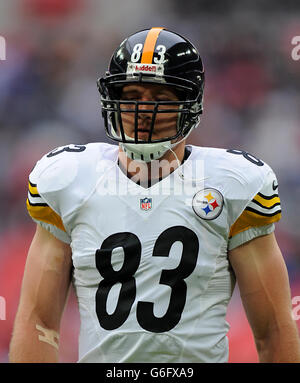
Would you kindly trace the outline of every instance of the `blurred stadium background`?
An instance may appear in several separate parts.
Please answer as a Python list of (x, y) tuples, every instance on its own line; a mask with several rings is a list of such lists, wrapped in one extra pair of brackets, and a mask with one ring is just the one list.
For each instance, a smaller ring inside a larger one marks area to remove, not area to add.
[[(192, 134), (190, 141), (197, 145), (244, 149), (263, 159), (272, 166), (278, 177), (284, 217), (277, 226), (277, 237), (288, 267), (293, 298), (300, 295), (300, 61), (294, 61), (291, 56), (293, 36), (300, 35), (300, 2), (288, 0), (211, 1), (207, 0), (125, 0), (0, 0), (0, 35), (5, 37), (7, 44), (7, 61), (0, 61), (0, 196), (0, 295), (6, 299), (6, 320), (0, 320), (0, 362), (7, 362), (8, 348), (18, 302), (24, 265), (34, 226), (26, 212), (27, 177), (35, 162), (50, 149), (64, 144), (106, 141), (102, 123), (96, 81), (105, 71), (112, 52), (126, 36), (145, 27), (164, 26), (190, 38), (202, 54), (206, 69), (205, 111), (200, 128)], [(229, 307), (228, 320), (231, 326), (229, 334), (230, 346), (230, 362), (256, 362), (257, 358), (251, 333), (236, 289)], [(74, 296), (72, 292), (62, 321), (61, 362), (72, 362), (77, 360), (77, 336), (79, 328), (79, 319)], [(293, 309), (300, 315), (296, 305)]]

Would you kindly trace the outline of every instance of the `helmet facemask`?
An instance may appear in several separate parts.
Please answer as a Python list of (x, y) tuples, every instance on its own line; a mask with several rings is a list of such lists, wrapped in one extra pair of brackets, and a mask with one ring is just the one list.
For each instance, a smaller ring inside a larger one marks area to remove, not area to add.
[[(198, 125), (202, 111), (201, 95), (197, 95), (192, 83), (187, 81), (185, 85), (176, 84), (170, 77), (161, 82), (140, 74), (130, 81), (122, 79), (120, 75), (114, 75), (98, 80), (98, 87), (101, 94), (101, 102), (106, 134), (113, 140), (121, 143), (121, 147), (131, 159), (141, 160), (147, 162), (160, 158), (169, 148), (175, 146), (190, 133), (192, 129)], [(154, 84), (164, 85), (173, 91), (178, 97), (178, 101), (150, 101), (122, 100), (122, 89), (124, 85), (137, 84), (141, 85)], [(169, 119), (174, 125), (174, 133), (170, 135), (154, 138), (155, 129), (158, 129), (159, 123), (163, 121), (167, 124)], [(143, 139), (139, 137), (139, 127), (142, 119), (147, 119), (148, 124), (147, 129), (148, 133), (143, 135)], [(131, 135), (126, 134), (126, 130), (124, 122), (126, 119), (131, 121), (134, 128)]]

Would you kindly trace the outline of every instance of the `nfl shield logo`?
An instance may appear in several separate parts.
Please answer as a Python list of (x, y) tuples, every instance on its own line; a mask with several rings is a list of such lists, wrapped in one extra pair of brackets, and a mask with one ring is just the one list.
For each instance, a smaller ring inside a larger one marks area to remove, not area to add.
[(147, 197), (143, 199), (140, 199), (140, 207), (141, 209), (146, 211), (151, 210), (152, 206), (152, 198), (147, 198)]

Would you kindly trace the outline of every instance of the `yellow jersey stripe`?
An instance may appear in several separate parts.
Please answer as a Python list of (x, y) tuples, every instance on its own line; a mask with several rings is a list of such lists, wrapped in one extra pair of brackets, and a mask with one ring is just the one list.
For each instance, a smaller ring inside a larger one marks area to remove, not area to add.
[(266, 199), (257, 194), (254, 198), (254, 199), (252, 200), (257, 202), (264, 207), (269, 208), (276, 204), (280, 203), (280, 198), (278, 196), (271, 199)]
[(255, 212), (247, 210), (244, 210), (244, 211), (234, 224), (232, 226), (230, 230), (229, 237), (230, 238), (238, 234), (251, 228), (252, 227), (256, 227), (263, 226), (279, 221), (281, 217), (281, 210), (279, 210), (275, 213), (269, 216), (255, 213)]
[(143, 50), (141, 59), (141, 63), (146, 63), (150, 64), (152, 63), (155, 46), (158, 38), (159, 34), (164, 28), (159, 27), (154, 27), (149, 31), (146, 37)]
[(61, 230), (65, 232), (66, 232), (62, 221), (59, 215), (50, 208), (49, 206), (31, 205), (28, 199), (27, 199), (26, 203), (27, 209), (31, 217), (37, 220), (54, 225), (55, 226)]
[(36, 186), (34, 186), (29, 180), (28, 185), (29, 191), (31, 194), (32, 195), (39, 195), (38, 191)]

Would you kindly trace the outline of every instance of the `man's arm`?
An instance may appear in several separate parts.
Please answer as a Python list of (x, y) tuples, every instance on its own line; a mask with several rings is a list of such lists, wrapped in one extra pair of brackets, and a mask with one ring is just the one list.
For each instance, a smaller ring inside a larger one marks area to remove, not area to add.
[(56, 336), (59, 332), (60, 322), (67, 297), (71, 278), (71, 269), (72, 263), (70, 246), (57, 239), (41, 226), (37, 225), (37, 229), (28, 253), (22, 285), (20, 301), (15, 321), (13, 334), (10, 346), (9, 358), (10, 362), (58, 362), (58, 340)]
[(292, 318), (292, 308), (289, 283), (287, 269), (280, 250), (277, 244), (274, 233), (268, 235), (256, 238), (234, 249), (229, 252), (229, 259), (236, 275), (241, 295), (242, 300), (248, 320), (252, 329), (260, 362), (283, 362), (287, 363), (296, 362), (300, 362), (300, 346), (298, 330), (294, 320)]

